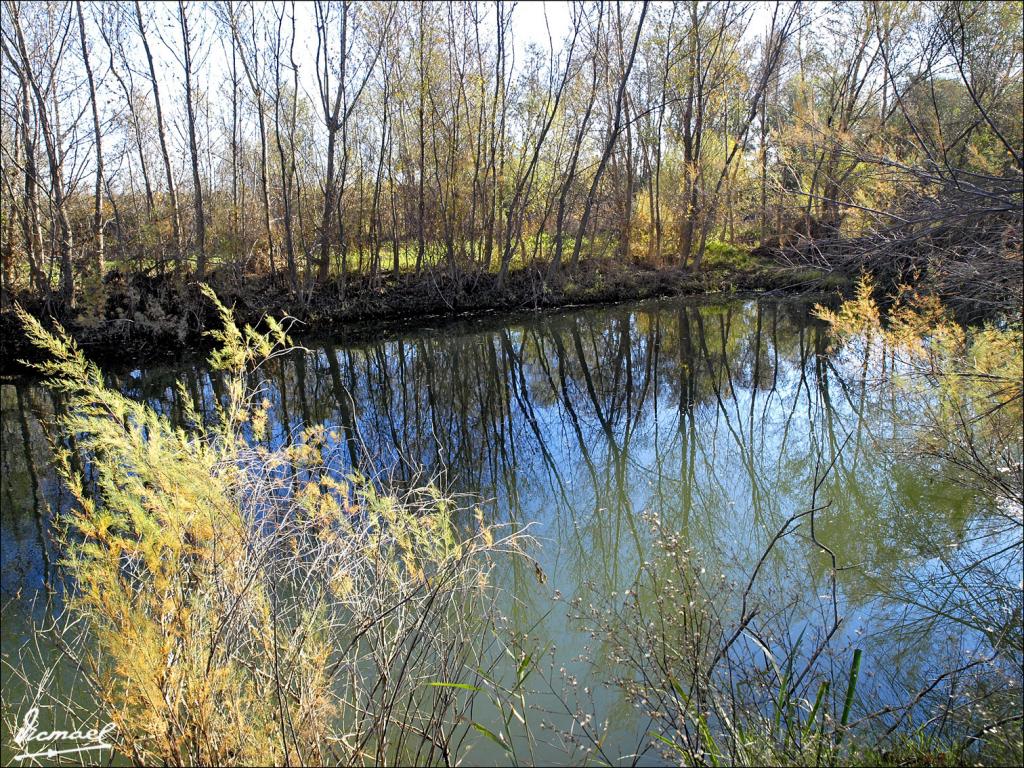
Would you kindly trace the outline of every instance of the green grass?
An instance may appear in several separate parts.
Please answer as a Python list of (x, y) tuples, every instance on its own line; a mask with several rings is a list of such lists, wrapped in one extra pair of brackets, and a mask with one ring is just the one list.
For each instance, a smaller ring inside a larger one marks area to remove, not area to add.
[(748, 271), (756, 269), (759, 265), (758, 260), (751, 255), (748, 249), (719, 241), (714, 240), (707, 242), (702, 264), (705, 268), (713, 270)]

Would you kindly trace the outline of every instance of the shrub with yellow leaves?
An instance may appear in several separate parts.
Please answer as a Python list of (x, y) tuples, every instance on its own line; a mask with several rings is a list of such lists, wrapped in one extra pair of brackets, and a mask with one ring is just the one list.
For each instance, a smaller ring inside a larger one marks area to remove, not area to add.
[(361, 475), (338, 476), (333, 433), (323, 426), (311, 426), (289, 446), (271, 449), (260, 441), (271, 405), (245, 386), (249, 373), (290, 348), (285, 323), (267, 318), (267, 333), (235, 326), (231, 312), (207, 289), (224, 325), (212, 334), (220, 344), (208, 362), (228, 380), (213, 420), (203, 419), (183, 386), (179, 387), (188, 429), (112, 389), (61, 327), (50, 332), (24, 311), (19, 313), (29, 338), (47, 357), (37, 368), (68, 403), (53, 436), (56, 464), (76, 503), (59, 521), (70, 621), (59, 639), (116, 729), (116, 749), (137, 763), (183, 765), (384, 763), (452, 761), (456, 731), (467, 727), (474, 686), (438, 687), (431, 681), (461, 681), (480, 671), (496, 596), (486, 577), (499, 555), (519, 553), (519, 535), (503, 534), (467, 509), (465, 514), (432, 483), (399, 494)]

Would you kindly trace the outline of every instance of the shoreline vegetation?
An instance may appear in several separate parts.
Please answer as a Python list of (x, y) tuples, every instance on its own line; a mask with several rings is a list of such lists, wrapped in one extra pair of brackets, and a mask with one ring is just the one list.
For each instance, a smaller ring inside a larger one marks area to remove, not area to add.
[(1024, 143), (1020, 2), (788, 4), (730, 2), (530, 5), (351, 3), (323, 0), (307, 5), (24, 4), (4, 0), (0, 117), (0, 367), (8, 370), (28, 349), (11, 309), (16, 302), (46, 323), (53, 317), (98, 359), (138, 360), (194, 344), (212, 319), (196, 286), (209, 283), (244, 323), (286, 313), (324, 336), (354, 323), (465, 313), (598, 303), (657, 296), (851, 283), (869, 272), (884, 295), (907, 283), (928, 286), (975, 321), (1020, 312)]
[[(209, 283), (241, 322), (259, 327), (265, 316), (293, 317), (292, 337), (365, 337), (398, 328), (408, 328), (500, 313), (505, 314), (670, 297), (713, 297), (755, 292), (790, 295), (818, 295), (852, 287), (852, 279), (838, 271), (780, 263), (751, 256), (747, 250), (716, 243), (701, 272), (604, 260), (548, 283), (545, 268), (534, 267), (511, 270), (500, 288), (494, 273), (468, 273), (455, 276), (443, 270), (376, 281), (368, 278), (347, 280), (347, 299), (342, 299), (339, 280), (313, 287), (304, 296), (291, 290), (285, 281), (267, 276), (237, 276), (227, 272), (209, 274)], [(103, 315), (75, 315), (59, 308), (51, 309), (27, 295), (15, 301), (47, 326), (57, 321), (92, 360), (113, 365), (141, 364), (211, 351), (206, 332), (219, 323), (197, 282), (108, 274)], [(0, 375), (29, 373), (23, 362), (37, 359), (37, 350), (27, 340), (15, 311), (0, 310)]]
[[(54, 453), (56, 468), (75, 501), (58, 522), (66, 603), (40, 641), (53, 642), (64, 660), (76, 665), (77, 681), (94, 695), (97, 710), (79, 713), (82, 720), (98, 715), (115, 725), (107, 740), (136, 765), (393, 764), (417, 755), (416, 763), (452, 762), (453, 736), (471, 713), (472, 696), (459, 697), (493, 669), (488, 628), (498, 620), (490, 574), (503, 558), (522, 555), (526, 532), (485, 522), (481, 509), (446, 495), (429, 480), (402, 490), (353, 472), (341, 478), (331, 468), (333, 452), (341, 450), (333, 429), (311, 424), (287, 446), (272, 448), (265, 443), (269, 403), (246, 385), (245, 376), (291, 347), (284, 326), (269, 318), (267, 334), (235, 325), (231, 314), (205, 285), (201, 290), (221, 321), (209, 365), (226, 376), (226, 399), (210, 424), (188, 400), (188, 428), (176, 427), (163, 415), (107, 386), (102, 373), (59, 326), (51, 333), (22, 310), (17, 315), (46, 360), (37, 367), (51, 387), (68, 398), (68, 411), (54, 426), (54, 435), (74, 446)], [(5, 650), (5, 672), (16, 676), (31, 665), (32, 649)]]

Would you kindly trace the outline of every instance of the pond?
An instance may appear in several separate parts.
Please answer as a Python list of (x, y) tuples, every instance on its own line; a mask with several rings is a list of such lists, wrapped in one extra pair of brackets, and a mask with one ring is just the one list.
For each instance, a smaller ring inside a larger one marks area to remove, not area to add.
[[(349, 467), (403, 484), (434, 476), (446, 487), (484, 499), (489, 515), (519, 527), (529, 525), (531, 561), (510, 562), (498, 573), (506, 614), (545, 660), (530, 703), (533, 719), (549, 723), (522, 746), (538, 764), (580, 759), (588, 739), (572, 745), (557, 729), (571, 730), (570, 714), (591, 713), (605, 756), (625, 762), (660, 763), (667, 757), (648, 742), (649, 715), (616, 684), (611, 645), (594, 628), (625, 614), (615, 610), (661, 561), (656, 539), (667, 530), (695, 554), (721, 598), (723, 615), (735, 615), (740, 591), (759, 567), (751, 595), (776, 611), (773, 625), (785, 626), (790, 636), (741, 637), (754, 666), (769, 666), (761, 645), (812, 654), (817, 638), (842, 618), (826, 650), (812, 662), (844, 679), (855, 648), (864, 654), (853, 718), (905, 701), (966, 658), (990, 658), (988, 675), (1000, 674), (1000, 623), (1020, 621), (998, 605), (985, 614), (951, 561), (985, 557), (1019, 604), (1019, 531), (942, 466), (914, 455), (914, 414), (887, 388), (875, 386), (876, 370), (852, 365), (830, 350), (827, 329), (812, 319), (805, 302), (746, 299), (712, 303), (676, 299), (501, 319), (479, 319), (357, 344), (305, 341), (307, 348), (266, 369), (264, 391), (272, 403), (272, 442), (289, 441), (307, 424), (330, 424), (344, 437)], [(5, 658), (32, 642), (31, 624), (44, 618), (40, 604), (60, 556), (50, 536), (54, 512), (69, 503), (51, 471), (43, 425), (61, 408), (60, 398), (32, 381), (2, 384), (2, 642)], [(180, 378), (202, 409), (212, 414), (220, 383), (202, 364), (194, 363), (109, 374), (118, 388), (179, 420), (182, 410), (173, 382)], [(472, 744), (470, 763), (507, 759), (496, 745), (483, 738)], [(810, 529), (804, 521), (771, 546), (788, 518), (816, 506)], [(11, 759), (10, 729), (4, 723), (4, 764)], [(924, 704), (901, 727), (927, 721)]]

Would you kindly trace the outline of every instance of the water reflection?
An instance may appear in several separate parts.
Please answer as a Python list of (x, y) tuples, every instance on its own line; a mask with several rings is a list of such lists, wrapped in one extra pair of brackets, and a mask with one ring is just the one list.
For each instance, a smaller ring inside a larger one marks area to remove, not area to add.
[[(489, 498), (491, 513), (519, 526), (534, 522), (538, 561), (548, 579), (542, 588), (527, 565), (507, 573), (512, 611), (524, 627), (546, 614), (541, 630), (567, 660), (586, 645), (560, 608), (551, 609), (551, 592), (597, 600), (628, 588), (650, 549), (650, 530), (641, 515), (651, 515), (703, 553), (726, 580), (742, 580), (783, 520), (807, 506), (816, 471), (836, 460), (819, 494), (831, 504), (818, 518), (818, 537), (836, 552), (841, 570), (841, 606), (850, 636), (893, 624), (880, 594), (892, 591), (894, 577), (919, 576), (934, 559), (934, 544), (964, 542), (981, 510), (976, 497), (933, 468), (908, 460), (898, 447), (913, 435), (897, 404), (870, 388), (867, 371), (836, 370), (824, 328), (810, 322), (803, 304), (756, 301), (718, 305), (670, 301), (546, 315), (508, 324), (474, 323), (359, 345), (313, 344), (260, 370), (253, 381), (272, 404), (271, 443), (290, 441), (307, 425), (325, 423), (336, 427), (349, 466), (406, 484), (431, 473), (455, 489)], [(67, 503), (49, 468), (42, 425), (61, 407), (52, 395), (32, 383), (2, 386), (3, 541), (2, 545), (3, 651), (24, 641), (28, 600), (47, 584), (55, 557), (49, 535), (51, 510)], [(760, 590), (808, 598), (796, 623), (832, 612), (826, 598), (831, 562), (808, 538), (799, 536), (773, 554)], [(173, 379), (180, 378), (199, 409), (212, 416), (223, 393), (223, 381), (199, 365), (112, 374), (115, 385), (179, 420), (184, 416)], [(878, 646), (876, 662), (898, 669), (902, 659), (916, 669), (935, 649), (934, 626), (912, 638)]]

